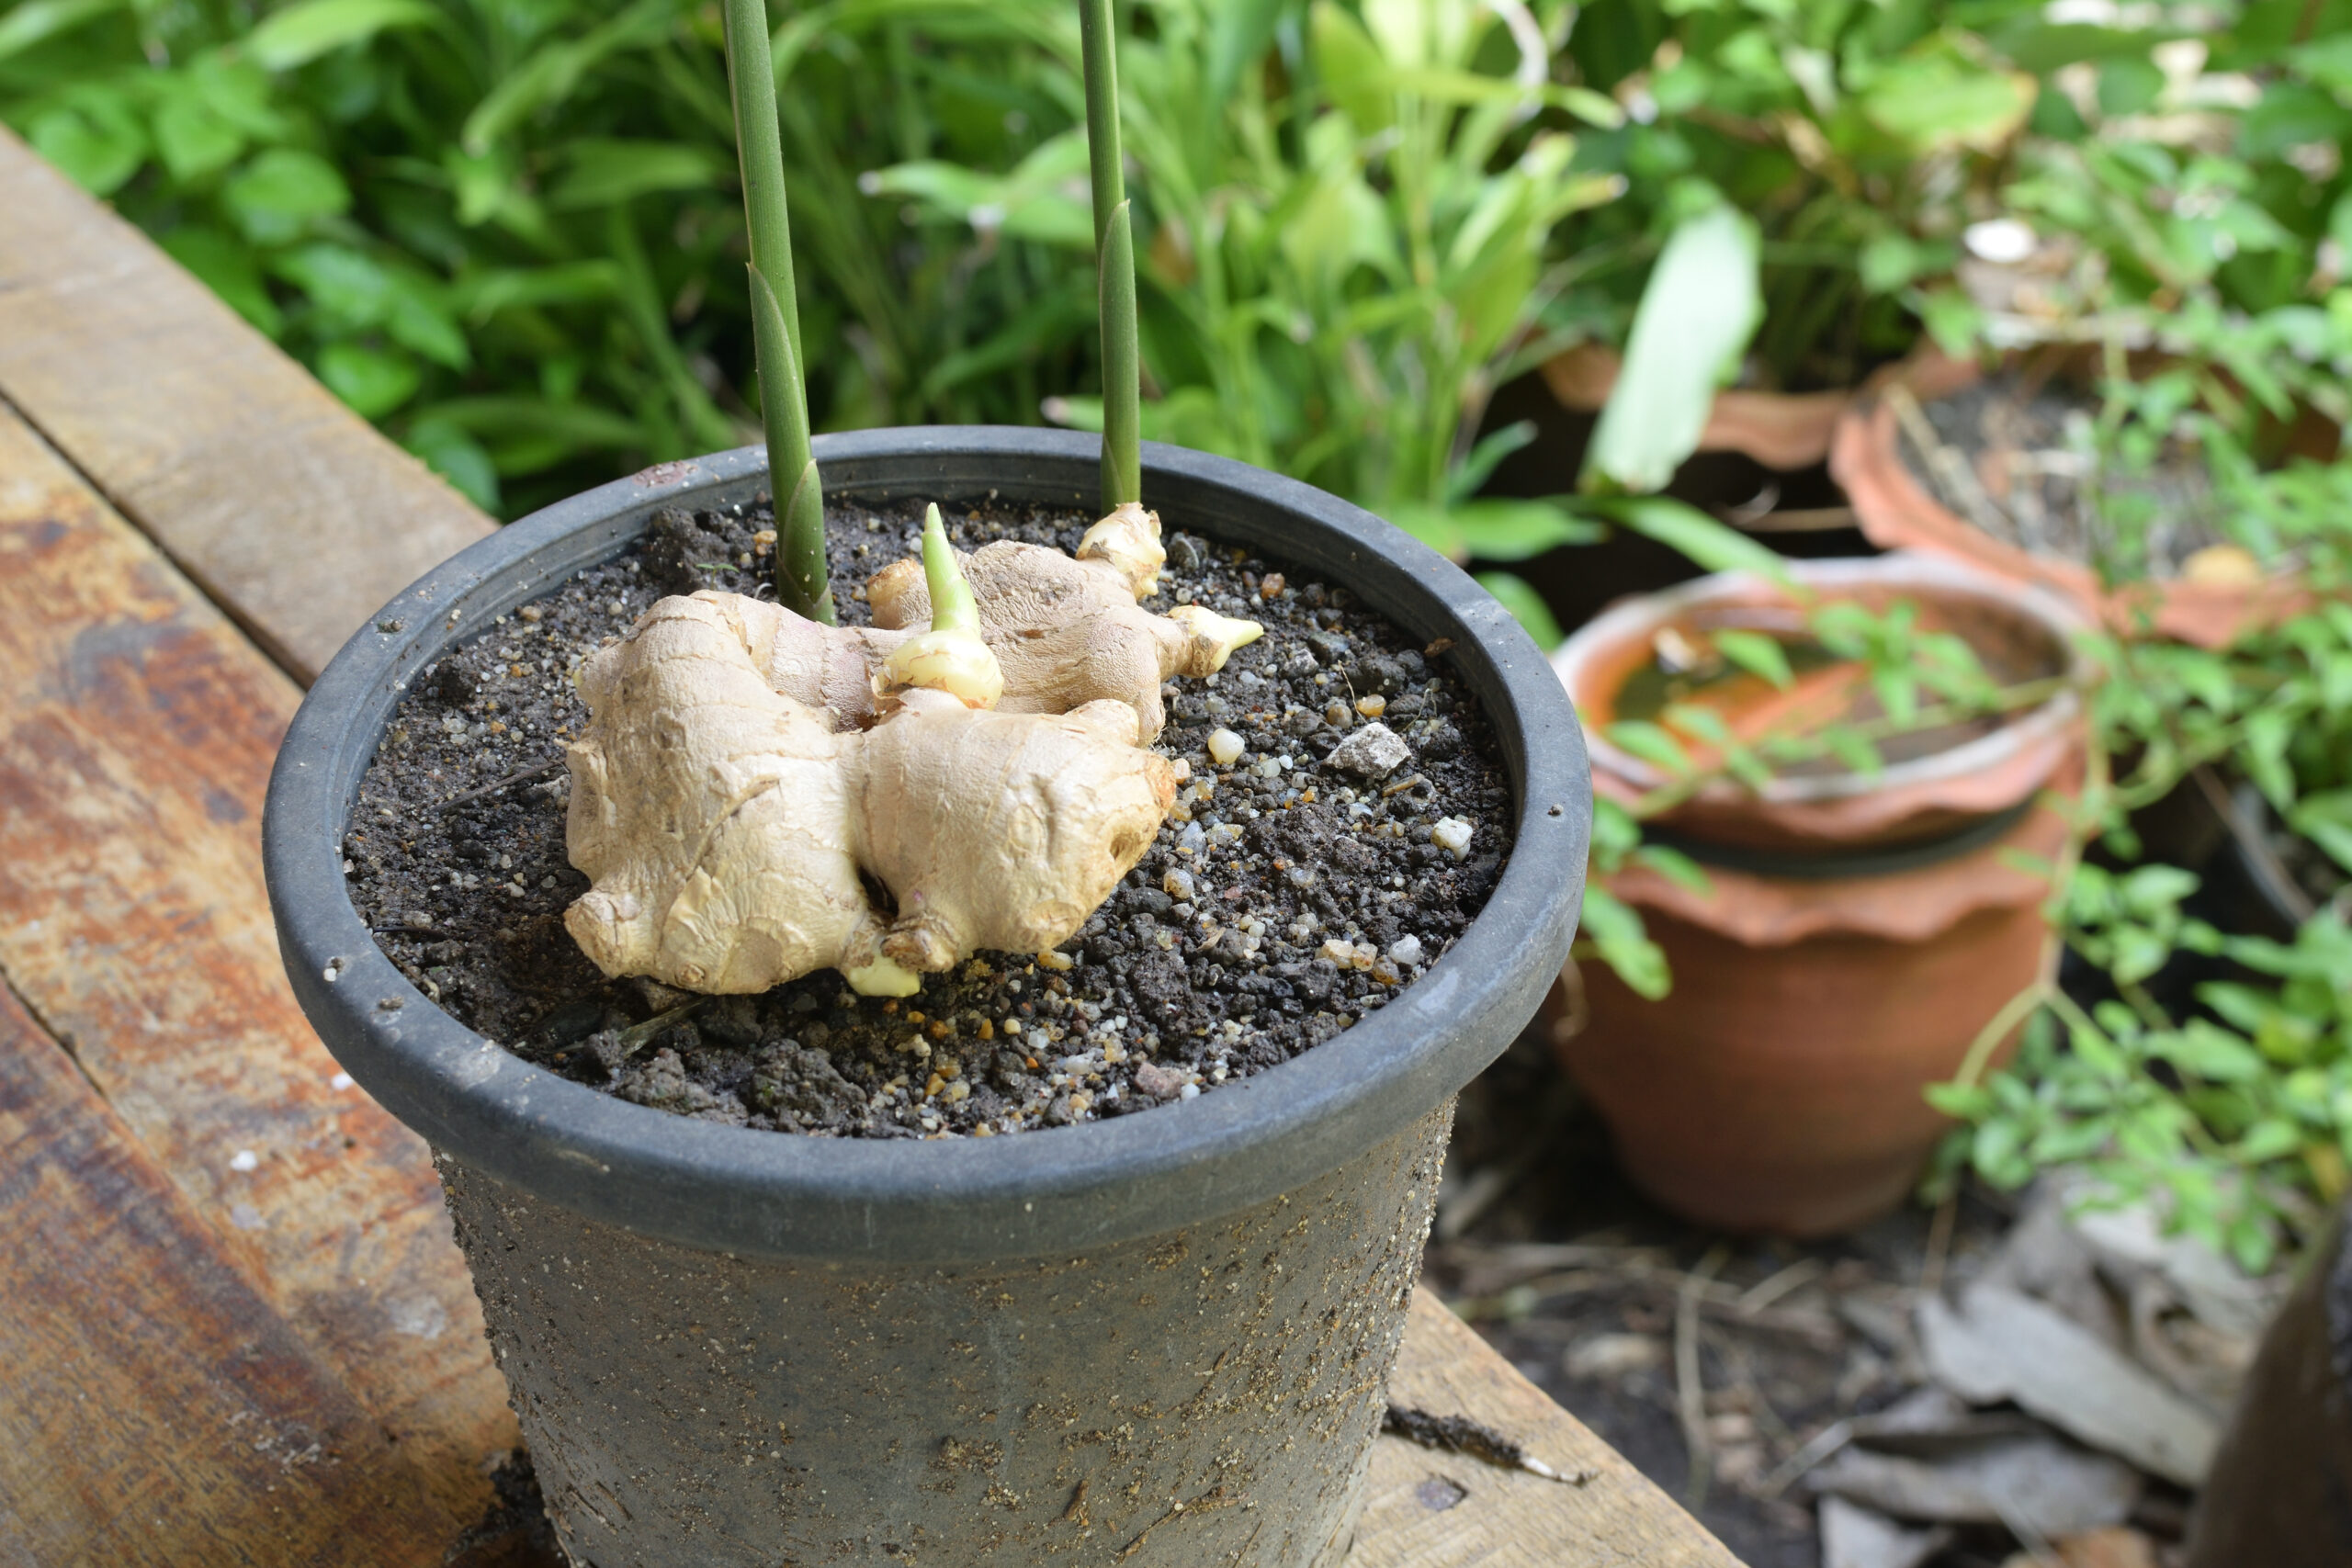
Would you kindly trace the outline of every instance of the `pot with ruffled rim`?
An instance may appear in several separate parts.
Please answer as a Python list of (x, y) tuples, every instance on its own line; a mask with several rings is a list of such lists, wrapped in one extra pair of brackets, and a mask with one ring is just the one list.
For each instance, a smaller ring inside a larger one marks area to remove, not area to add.
[[(1383, 521), (1310, 487), (1224, 458), (1147, 445), (1144, 497), (1180, 527), (1276, 555), (1340, 586), (1418, 638), (1453, 640), (1454, 667), (1495, 728), (1514, 791), (1514, 850), (1488, 902), (1451, 950), (1383, 1010), (1281, 1066), (1144, 1114), (977, 1141), (819, 1139), (698, 1122), (611, 1098), (514, 1057), (433, 1005), (377, 947), (345, 889), (339, 848), (361, 776), (409, 680), (480, 626), (625, 547), (662, 507), (741, 502), (766, 487), (763, 454), (749, 449), (650, 469), (516, 522), (415, 583), (327, 667), (291, 726), (271, 784), (264, 849), (281, 945), (300, 1003), (353, 1077), (432, 1145), (499, 1357), (564, 1546), (582, 1564), (768, 1564), (780, 1561), (1008, 1562), (1078, 1548), (1130, 1563), (1333, 1564), (1349, 1544), (1459, 1088), (1507, 1045), (1565, 958), (1580, 897), (1590, 796), (1577, 720), (1539, 652), (1500, 607), (1445, 560)], [(1095, 439), (1062, 431), (933, 427), (820, 436), (816, 451), (832, 495), (983, 496), (1083, 507), (1100, 482)]]
[[(1961, 634), (2003, 682), (2052, 682), (2048, 695), (2013, 714), (1905, 737), (1874, 774), (1831, 765), (1776, 776), (1758, 790), (1719, 780), (1646, 825), (1646, 833), (1701, 864), (1703, 888), (1637, 862), (1610, 876), (1608, 890), (1639, 910), (1673, 971), (1672, 990), (1645, 1001), (1600, 963), (1568, 964), (1545, 1012), (1555, 1054), (1608, 1122), (1627, 1174), (1668, 1208), (1720, 1227), (1812, 1236), (1848, 1229), (1899, 1203), (1947, 1122), (1921, 1099), (1924, 1085), (1951, 1077), (1982, 1030), (2034, 978), (2045, 958), (2047, 875), (2069, 829), (2050, 797), (2078, 786), (2084, 757), (2074, 615), (2057, 598), (1922, 556), (1786, 563), (1793, 581), (1819, 596), (1852, 598), (1882, 611), (1899, 599), (1919, 604), (1923, 626)], [(1642, 671), (1657, 668), (1659, 646), (1700, 646), (1724, 626), (1796, 635), (1804, 622), (1787, 591), (1757, 578), (1723, 574), (1622, 604), (1578, 632), (1554, 657), (1560, 678), (1593, 728), (1595, 792), (1630, 805), (1666, 778), (1604, 736)], [(1758, 703), (1749, 716), (1822, 720), (1850, 682), (1834, 662)]]

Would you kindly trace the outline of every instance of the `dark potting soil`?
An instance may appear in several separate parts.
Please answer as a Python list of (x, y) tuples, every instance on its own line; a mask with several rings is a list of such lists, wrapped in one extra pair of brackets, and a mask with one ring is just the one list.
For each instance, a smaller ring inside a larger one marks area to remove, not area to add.
[[(754, 997), (699, 998), (644, 980), (608, 980), (578, 951), (560, 917), (589, 884), (566, 860), (564, 744), (587, 719), (569, 671), (665, 595), (703, 590), (764, 592), (771, 514), (764, 504), (717, 513), (668, 511), (632, 548), (500, 620), (419, 674), (365, 775), (344, 849), (352, 900), (402, 973), (455, 1017), (529, 1061), (634, 1101), (721, 1122), (831, 1136), (985, 1135), (1135, 1112), (1250, 1076), (1325, 1041), (1395, 997), (1457, 939), (1492, 892), (1510, 846), (1511, 798), (1491, 731), (1436, 645), (1419, 647), (1340, 591), (1165, 525), (1170, 559), (1151, 610), (1193, 601), (1266, 626), (1216, 677), (1172, 683), (1159, 750), (1191, 770), (1154, 845), (1074, 939), (1052, 954), (983, 953), (902, 1000), (858, 997), (829, 968)], [(829, 517), (833, 593), (844, 624), (867, 624), (862, 584), (892, 561), (919, 552), (920, 499), (871, 510), (836, 502)], [(956, 512), (948, 532), (961, 549), (1008, 537), (1074, 551), (1091, 516), (993, 502)], [(1393, 771), (1369, 777), (1331, 754), (1377, 721), (1410, 750)], [(1226, 729), (1245, 748), (1228, 765), (1213, 762), (1208, 742)]]
[(2086, 457), (2089, 425), (2098, 412), (2096, 399), (2073, 386), (2009, 369), (1919, 406), (1942, 451), (1926, 451), (1906, 426), (1896, 446), (1910, 472), (1944, 507), (1978, 528), (2033, 554), (2090, 564), (2108, 559), (2123, 573), (2175, 578), (2195, 552), (2222, 542), (2210, 478), (2193, 451), (2169, 450), (2146, 475), (2100, 479)]

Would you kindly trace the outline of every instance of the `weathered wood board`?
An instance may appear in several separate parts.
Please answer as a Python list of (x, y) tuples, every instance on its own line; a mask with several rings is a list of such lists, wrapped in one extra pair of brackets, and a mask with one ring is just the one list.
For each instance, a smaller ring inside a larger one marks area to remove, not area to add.
[(414, 459), (390, 444), (142, 236), (0, 128), (0, 392), (295, 677), (307, 682), (368, 615), (423, 571), (489, 531), (492, 523)]
[(1425, 1290), (1416, 1294), (1402, 1352), (1390, 1382), (1391, 1401), (1442, 1416), (1466, 1415), (1522, 1445), (1532, 1456), (1566, 1474), (1587, 1473), (1588, 1479), (1571, 1485), (1384, 1436), (1375, 1448), (1370, 1476), (1371, 1494), (1348, 1568), (1579, 1568), (1637, 1564), (1644, 1568), (1740, 1568), (1735, 1557), (1674, 1501), (1528, 1381)]
[(57, 1043), (0, 987), (0, 1257), (9, 1260), (0, 1339), (0, 1562), (11, 1568), (187, 1568), (215, 1564), (440, 1564), (442, 1542), (422, 1551), (388, 1530), (352, 1530), (358, 1520), (434, 1517), (413, 1470), (342, 1383), (284, 1324)]
[(263, 1295), (345, 1382), (356, 1401), (427, 1468), (445, 1523), (471, 1524), (490, 1500), (481, 1462), (516, 1439), (423, 1144), (348, 1084), (300, 1013), (283, 977), (259, 865), (259, 825), (267, 773), (299, 691), (22, 423), (0, 407), (0, 974), (59, 1039)]

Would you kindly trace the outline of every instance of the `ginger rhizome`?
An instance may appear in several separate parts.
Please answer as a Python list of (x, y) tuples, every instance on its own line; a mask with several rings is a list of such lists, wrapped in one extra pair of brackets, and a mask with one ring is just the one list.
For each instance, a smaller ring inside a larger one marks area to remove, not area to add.
[[(1136, 708), (1144, 745), (1156, 739), (1166, 720), (1159, 686), (1169, 680), (1215, 673), (1235, 649), (1260, 636), (1260, 626), (1187, 604), (1164, 616), (1145, 610), (1136, 601), (1155, 592), (1163, 556), (1156, 514), (1126, 505), (1092, 526), (1080, 544), (1077, 558), (1044, 547), (998, 540), (967, 556), (949, 552), (958, 575), (968, 583), (980, 637), (1000, 665), (1004, 685), (1001, 711), (1060, 713), (1100, 698), (1122, 701)], [(776, 689), (812, 707), (830, 707), (846, 723), (869, 726), (886, 712), (889, 660), (933, 615), (927, 565), (909, 558), (883, 570), (866, 588), (875, 625), (862, 629), (824, 626), (795, 616), (781, 626), (767, 661)]]
[[(1260, 627), (1203, 613), (1183, 621), (1141, 609), (1161, 561), (1156, 516), (1126, 507), (1090, 531), (1079, 559), (1036, 547), (999, 542), (959, 559), (933, 509), (926, 518), (923, 563), (897, 562), (868, 587), (881, 628), (825, 628), (765, 601), (712, 592), (662, 600), (627, 635), (584, 661), (577, 680), (591, 719), (566, 754), (573, 782), (568, 829), (569, 856), (594, 886), (566, 914), (567, 928), (601, 969), (709, 993), (754, 993), (830, 964), (866, 993), (903, 995), (980, 949), (1034, 953), (1068, 941), (1142, 855), (1174, 799), (1174, 769), (1147, 746), (1162, 724), (1159, 682), (1175, 674), (1212, 672)], [(888, 890), (892, 908), (876, 908), (868, 881)]]

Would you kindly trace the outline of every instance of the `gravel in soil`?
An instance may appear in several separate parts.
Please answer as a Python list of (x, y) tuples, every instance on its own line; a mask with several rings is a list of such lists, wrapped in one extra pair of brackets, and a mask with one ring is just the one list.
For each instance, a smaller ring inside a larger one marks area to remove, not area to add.
[(2101, 476), (2089, 457), (2090, 428), (2098, 409), (2095, 399), (2065, 383), (2030, 378), (2011, 369), (1918, 406), (1941, 450), (1927, 450), (1907, 423), (1896, 446), (1914, 477), (1947, 509), (1994, 536), (2039, 555), (2085, 563), (2109, 562), (2126, 575), (2143, 573), (2161, 580), (2177, 577), (2196, 552), (2222, 542), (2210, 479), (2194, 452), (2171, 447), (2144, 476)]
[[(756, 997), (698, 998), (643, 980), (607, 981), (578, 950), (560, 918), (588, 883), (566, 860), (564, 744), (586, 720), (569, 671), (664, 595), (700, 590), (764, 592), (772, 519), (765, 506), (665, 513), (630, 550), (509, 615), (419, 674), (365, 775), (344, 846), (350, 895), (383, 949), (428, 998), (526, 1059), (634, 1101), (721, 1122), (826, 1136), (988, 1135), (1130, 1113), (1210, 1090), (1290, 1059), (1385, 1005), (1452, 945), (1491, 894), (1510, 846), (1510, 796), (1492, 733), (1438, 646), (1419, 647), (1336, 589), (1191, 535), (1167, 518), (1170, 561), (1151, 610), (1193, 601), (1266, 626), (1216, 676), (1167, 686), (1170, 719), (1155, 748), (1190, 769), (1175, 808), (1140, 863), (1071, 942), (1047, 954), (983, 953), (904, 1000), (857, 997), (828, 968)], [(830, 521), (833, 594), (845, 624), (865, 624), (864, 582), (919, 545), (921, 501), (866, 508), (835, 502)], [(949, 521), (960, 549), (1007, 537), (1073, 550), (1091, 516), (991, 502)]]

